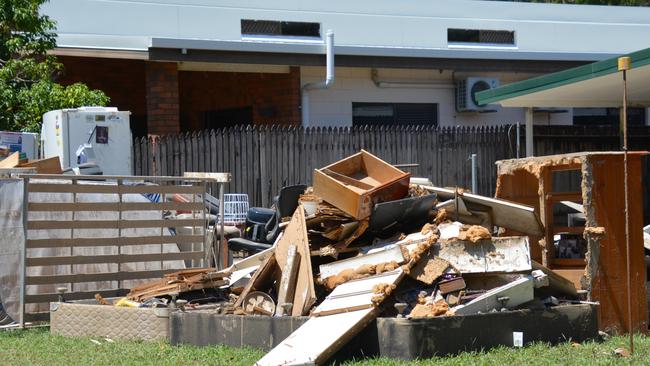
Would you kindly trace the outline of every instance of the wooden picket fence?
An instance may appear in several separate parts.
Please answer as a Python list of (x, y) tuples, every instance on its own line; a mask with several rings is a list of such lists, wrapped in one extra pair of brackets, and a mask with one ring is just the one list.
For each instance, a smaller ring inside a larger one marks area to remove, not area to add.
[[(457, 127), (437, 128), (425, 126), (312, 128), (251, 126), (227, 128), (159, 137), (137, 138), (134, 144), (134, 175), (180, 176), (186, 171), (232, 172), (232, 181), (228, 188), (230, 193), (248, 193), (251, 205), (269, 207), (272, 198), (282, 186), (299, 183), (311, 184), (313, 170), (364, 149), (393, 164), (416, 163), (417, 167), (403, 168), (414, 176), (430, 178), (435, 185), (471, 188), (471, 163), (468, 157), (474, 152), (478, 158), (478, 193), (490, 196), (494, 194), (496, 178), (495, 160), (516, 158), (516, 127), (512, 125), (495, 127)], [(581, 151), (597, 151), (620, 150), (619, 133), (617, 127), (589, 126), (535, 126), (535, 154), (539, 156)], [(650, 150), (650, 127), (630, 127), (630, 150)], [(524, 156), (524, 127), (520, 126), (520, 156)], [(650, 169), (646, 166), (644, 175)]]
[(426, 177), (439, 186), (456, 186), (469, 188), (471, 184), (471, 162), (469, 158), (472, 153), (478, 154), (478, 192), (491, 196), (495, 188), (495, 160), (515, 157), (515, 132), (512, 126), (439, 128), (425, 126), (318, 128), (246, 126), (165, 136), (136, 139), (134, 145), (134, 175), (149, 175), (178, 176), (187, 171), (232, 172), (232, 181), (228, 188), (230, 193), (248, 193), (251, 205), (269, 206), (273, 196), (277, 194), (282, 186), (300, 183), (311, 184), (313, 171), (354, 153), (364, 149), (393, 164), (419, 164), (415, 167), (403, 168), (417, 177)]

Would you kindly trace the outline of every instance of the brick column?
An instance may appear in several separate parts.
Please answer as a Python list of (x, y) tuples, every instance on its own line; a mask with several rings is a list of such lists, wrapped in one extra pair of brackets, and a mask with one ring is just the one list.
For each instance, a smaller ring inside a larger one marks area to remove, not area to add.
[(295, 125), (300, 126), (302, 122), (301, 105), (301, 82), (300, 67), (292, 66), (290, 69), (290, 84), (291, 94), (289, 98), (290, 102), (291, 113), (290, 122)]
[(170, 62), (147, 62), (146, 67), (146, 87), (147, 119), (148, 133), (151, 135), (175, 134), (180, 132), (179, 103), (179, 88), (177, 64)]

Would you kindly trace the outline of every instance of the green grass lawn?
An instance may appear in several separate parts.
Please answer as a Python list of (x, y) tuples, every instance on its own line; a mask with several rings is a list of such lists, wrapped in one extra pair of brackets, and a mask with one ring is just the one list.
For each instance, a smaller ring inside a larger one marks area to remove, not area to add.
[[(90, 338), (68, 338), (50, 335), (47, 328), (26, 330), (0, 331), (0, 365), (189, 365), (251, 365), (265, 353), (260, 350), (231, 348), (223, 346), (204, 347), (184, 346), (174, 346), (161, 342), (117, 341), (112, 343), (100, 338), (93, 338), (102, 344), (94, 344)], [(377, 358), (346, 362), (346, 365), (478, 365), (607, 365), (615, 364), (650, 365), (650, 337), (637, 337), (635, 344), (636, 352), (632, 357), (624, 358), (612, 355), (616, 347), (627, 347), (628, 338), (614, 337), (603, 343), (590, 342), (579, 345), (567, 343), (552, 347), (545, 344), (536, 344), (521, 349), (499, 348), (480, 353), (465, 353), (452, 357), (430, 359), (408, 362)]]

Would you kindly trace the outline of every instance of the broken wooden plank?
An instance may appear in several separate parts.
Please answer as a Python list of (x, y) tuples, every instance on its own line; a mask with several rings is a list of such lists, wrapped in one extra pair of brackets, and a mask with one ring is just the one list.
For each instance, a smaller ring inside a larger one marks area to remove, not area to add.
[(487, 197), (469, 193), (457, 192), (451, 189), (429, 186), (422, 186), (426, 189), (437, 194), (440, 199), (452, 200), (452, 204), (444, 207), (448, 213), (453, 214), (455, 209), (455, 205), (456, 199), (461, 200), (468, 211), (472, 213), (485, 212), (486, 208), (490, 210), (489, 215), (494, 225), (514, 230), (526, 234), (540, 236), (544, 235), (543, 227), (533, 207), (520, 204), (504, 200)]
[(332, 229), (322, 234), (324, 237), (334, 241), (340, 241), (345, 239), (349, 237), (356, 231), (359, 226), (359, 221), (351, 221), (353, 222), (343, 223)]
[(14, 152), (14, 153), (10, 155), (6, 158), (2, 160), (0, 160), (0, 168), (14, 168), (18, 166), (20, 162), (20, 153), (18, 152)]
[(326, 314), (326, 310), (334, 311), (334, 314), (312, 317), (254, 365), (258, 366), (299, 365), (321, 365), (337, 351), (376, 318), (379, 313), (378, 309), (373, 301), (375, 287), (382, 284), (391, 285), (397, 284), (403, 277), (402, 269), (380, 275), (349, 282), (340, 286), (333, 292), (314, 311)]
[(406, 260), (403, 252), (401, 246), (391, 246), (373, 252), (371, 253), (334, 262), (322, 265), (319, 267), (321, 280), (324, 280), (331, 276), (337, 275), (342, 271), (348, 269), (354, 270), (364, 265), (374, 265), (382, 263), (389, 263), (393, 261), (397, 262), (397, 264), (403, 264)]
[(377, 317), (378, 311), (375, 307), (327, 316), (311, 318), (282, 342), (268, 353), (261, 359), (254, 364), (257, 366), (309, 365), (321, 365), (338, 350), (362, 330)]
[(375, 295), (375, 286), (384, 284), (391, 285), (397, 283), (403, 276), (403, 272), (401, 268), (391, 271), (360, 279), (350, 281), (337, 286), (313, 312), (311, 316), (321, 316), (354, 310), (358, 310), (375, 306), (375, 304), (372, 300)]
[(58, 156), (37, 160), (31, 160), (26, 163), (20, 164), (19, 167), (28, 168), (35, 168), (38, 174), (61, 174), (62, 172), (61, 164)]
[(281, 280), (280, 281), (276, 308), (275, 312), (276, 316), (289, 315), (285, 313), (287, 304), (294, 305), (289, 301), (293, 301), (296, 289), (297, 273), (300, 261), (300, 255), (297, 251), (297, 248), (294, 244), (288, 247), (287, 256), (287, 260), (285, 266), (282, 270)]
[[(535, 261), (532, 261), (532, 266), (534, 270), (540, 270), (548, 276), (549, 280), (549, 285), (548, 290), (550, 295), (558, 296), (558, 293), (563, 295), (578, 299), (578, 295), (576, 287), (574, 283), (569, 279), (563, 276), (559, 273), (546, 267)], [(580, 277), (584, 274), (584, 270), (576, 270)]]
[(534, 299), (534, 289), (538, 287), (549, 286), (548, 277), (541, 271), (536, 270), (529, 275), (500, 287), (495, 288), (485, 293), (473, 300), (463, 305), (459, 305), (454, 308), (455, 315), (466, 315), (489, 312), (495, 309), (499, 310), (503, 308), (511, 309)]
[(275, 256), (279, 269), (285, 268), (287, 261), (287, 254), (289, 246), (295, 245), (300, 258), (298, 272), (298, 277), (296, 283), (296, 289), (293, 300), (292, 316), (299, 316), (307, 314), (316, 300), (316, 296), (311, 263), (311, 256), (305, 219), (304, 208), (299, 204), (282, 236), (278, 241), (275, 247)]
[(264, 261), (253, 275), (238, 298), (234, 305), (234, 308), (240, 308), (242, 305), (244, 300), (249, 293), (253, 291), (260, 290), (258, 291), (266, 290), (267, 287), (271, 285), (273, 275), (277, 267), (275, 252)]

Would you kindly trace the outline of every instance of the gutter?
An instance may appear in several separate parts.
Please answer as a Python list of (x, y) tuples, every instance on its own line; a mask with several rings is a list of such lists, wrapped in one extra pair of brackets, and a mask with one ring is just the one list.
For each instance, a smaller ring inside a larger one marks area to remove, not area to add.
[(301, 93), (302, 123), (304, 127), (310, 127), (309, 112), (309, 91), (317, 89), (327, 89), (334, 83), (335, 77), (334, 50), (334, 34), (332, 30), (328, 30), (326, 34), (326, 79), (323, 81), (305, 84), (301, 89)]

